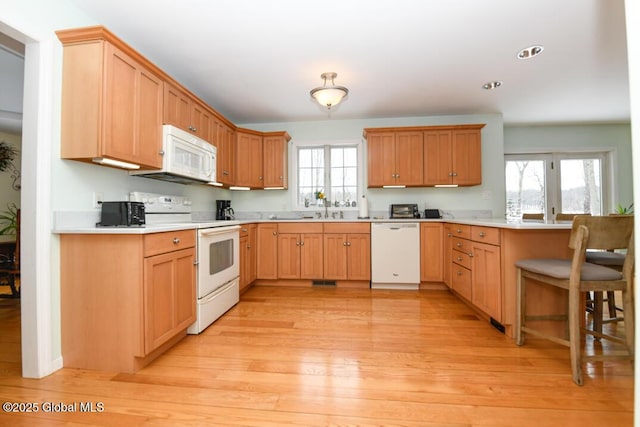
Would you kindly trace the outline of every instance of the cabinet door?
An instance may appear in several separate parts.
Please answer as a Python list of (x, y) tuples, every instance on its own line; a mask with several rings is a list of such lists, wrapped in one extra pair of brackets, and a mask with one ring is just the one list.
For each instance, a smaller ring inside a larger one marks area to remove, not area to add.
[(481, 135), (480, 130), (454, 130), (452, 133), (452, 157), (453, 183), (463, 186), (478, 185), (482, 183), (481, 162)]
[(195, 289), (195, 248), (181, 250), (145, 258), (143, 295), (144, 293), (144, 306), (143, 311), (145, 336), (144, 345), (146, 355), (170, 339), (181, 330), (186, 328), (195, 321), (196, 300)]
[(213, 143), (212, 131), (213, 121), (213, 115), (206, 107), (196, 101), (192, 101), (191, 114), (191, 118), (190, 122), (191, 126), (191, 132), (208, 142)]
[(251, 224), (247, 227), (249, 227), (248, 242), (248, 268), (247, 275), (249, 284), (253, 283), (257, 277), (257, 224)]
[(239, 246), (240, 244), (239, 252), (240, 272), (239, 283), (239, 287), (240, 291), (247, 287), (249, 283), (249, 273), (250, 275), (249, 260), (250, 256), (249, 253), (248, 240), (249, 240), (248, 236), (242, 236), (239, 240)]
[(452, 286), (452, 261), (453, 241), (454, 233), (452, 224), (444, 224), (443, 240), (444, 238), (443, 247), (443, 280), (446, 285), (450, 287)]
[(287, 188), (287, 146), (285, 138), (280, 136), (263, 137), (263, 172), (264, 174), (263, 187), (278, 187)]
[(279, 233), (277, 237), (278, 245), (278, 278), (283, 279), (295, 279), (300, 278), (300, 234), (284, 233)]
[(452, 151), (452, 135), (451, 131), (426, 131), (424, 135), (423, 172), (423, 184), (429, 186), (443, 184), (452, 184), (452, 165), (451, 161)]
[(237, 132), (236, 184), (240, 186), (246, 186), (254, 188), (263, 188), (263, 151), (262, 138), (256, 135), (241, 132)]
[(348, 267), (347, 262), (347, 234), (324, 234), (323, 250), (324, 254), (324, 278), (331, 280), (346, 280), (347, 278)]
[(262, 223), (257, 225), (257, 278), (262, 279), (278, 279), (278, 239), (277, 224), (266, 224)]
[(399, 185), (416, 186), (422, 185), (423, 181), (423, 132), (395, 132), (395, 183)]
[(348, 274), (347, 279), (352, 280), (370, 280), (371, 276), (371, 251), (370, 234), (360, 233), (356, 234), (347, 234), (347, 272)]
[(384, 185), (391, 185), (395, 184), (395, 140), (393, 132), (385, 132), (383, 133), (371, 133), (367, 135), (368, 178), (368, 187), (380, 187)]
[(219, 121), (216, 121), (213, 126), (215, 135), (214, 144), (217, 148), (217, 181), (223, 184), (230, 185), (235, 184), (234, 177), (234, 166), (235, 156), (234, 135), (233, 130), (231, 129), (225, 124)]
[(492, 245), (473, 242), (472, 245), (472, 285), (471, 300), (474, 305), (498, 321), (502, 322), (501, 297), (501, 274), (500, 247)]
[(300, 278), (307, 279), (319, 279), (323, 278), (323, 269), (324, 265), (323, 260), (323, 234), (319, 233), (314, 233), (310, 234), (301, 234), (300, 257)]
[(131, 58), (110, 44), (106, 44), (105, 51), (106, 76), (104, 118), (102, 154), (109, 157), (135, 163), (148, 167), (161, 167), (162, 161), (160, 154), (161, 137), (159, 138), (161, 126), (162, 84), (159, 78), (145, 70)]
[(190, 122), (190, 109), (191, 111), (190, 99), (186, 94), (177, 88), (170, 84), (165, 82), (164, 87), (164, 113), (164, 123), (173, 125), (187, 131), (189, 130)]
[(471, 271), (455, 263), (451, 263), (451, 288), (464, 298), (471, 302), (472, 296), (472, 291), (471, 284), (472, 282)]
[(424, 282), (443, 282), (443, 223), (421, 223), (421, 245), (420, 249), (421, 269), (421, 275), (420, 280)]

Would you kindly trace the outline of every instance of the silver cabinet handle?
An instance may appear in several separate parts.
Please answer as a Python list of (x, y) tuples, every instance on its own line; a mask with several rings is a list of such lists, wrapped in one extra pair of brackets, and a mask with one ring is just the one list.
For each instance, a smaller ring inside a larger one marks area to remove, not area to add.
[(452, 237), (454, 235), (451, 233), (447, 233), (448, 238), (449, 237)]
[(173, 243), (175, 244), (179, 244), (180, 243), (180, 239), (176, 237), (176, 238), (173, 239)]
[(474, 254), (470, 252), (470, 253), (467, 254), (468, 256), (472, 258), (473, 256), (474, 258)]
[(486, 235), (486, 233), (482, 232), (480, 232), (479, 235), (479, 237), (485, 237)]
[(463, 274), (462, 271), (457, 271), (457, 275), (460, 276)]
[(160, 150), (159, 153), (159, 155), (163, 156), (165, 155), (165, 151), (164, 150)]
[(457, 243), (456, 244), (457, 247), (462, 247), (462, 243), (459, 242)]
[(458, 256), (457, 259), (457, 261), (462, 261), (462, 257)]
[(277, 231), (273, 231), (272, 234), (273, 236), (277, 236), (278, 232)]
[(241, 230), (242, 232), (246, 232), (249, 230), (246, 228), (242, 228)]
[(300, 246), (304, 246), (304, 241), (301, 241), (300, 244)]

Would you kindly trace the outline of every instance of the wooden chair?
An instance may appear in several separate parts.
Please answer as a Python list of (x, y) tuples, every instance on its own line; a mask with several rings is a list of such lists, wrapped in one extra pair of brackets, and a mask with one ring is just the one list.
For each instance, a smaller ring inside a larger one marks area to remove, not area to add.
[[(591, 311), (593, 318), (593, 329), (598, 332), (602, 332), (603, 324), (614, 322), (623, 321), (623, 317), (618, 316), (618, 311), (625, 311), (616, 305), (615, 296), (615, 291), (606, 291), (606, 298), (604, 298), (604, 292), (593, 292), (593, 297), (589, 296), (587, 300), (587, 311)], [(585, 259), (587, 263), (597, 264), (617, 270), (622, 271), (626, 255), (622, 253), (610, 251), (587, 251)], [(604, 302), (607, 302), (608, 314), (608, 318), (604, 319)]]
[(544, 219), (544, 214), (542, 213), (523, 213), (522, 216), (522, 220), (525, 221), (543, 221)]
[(0, 280), (2, 281), (6, 280), (11, 290), (11, 297), (16, 298), (20, 296), (20, 292), (19, 287), (16, 285), (16, 281), (20, 276), (20, 209), (18, 209), (16, 223), (16, 240), (15, 253), (13, 259), (6, 263), (0, 263)]
[(569, 222), (573, 221), (574, 217), (578, 215), (591, 215), (586, 213), (582, 214), (570, 213), (557, 213), (555, 216), (555, 220), (558, 221), (562, 221)]
[[(626, 344), (629, 356), (633, 357), (634, 344), (633, 274), (634, 270), (633, 217), (619, 217), (579, 215), (574, 218), (569, 246), (573, 251), (572, 259), (534, 259), (520, 260), (516, 262), (517, 272), (516, 292), (517, 296), (516, 344), (523, 345), (526, 333), (538, 336), (569, 347), (573, 379), (576, 384), (583, 385), (582, 364), (583, 360), (601, 360), (609, 355), (583, 357), (581, 349), (581, 316), (584, 317), (584, 307), (581, 297), (584, 292), (622, 291), (625, 314), (625, 339), (584, 328), (583, 332), (598, 337)], [(558, 316), (549, 315), (535, 316), (528, 316), (526, 312), (526, 284), (529, 279), (546, 285), (558, 287), (568, 291), (568, 308), (566, 316), (559, 316), (563, 320), (568, 320), (568, 340), (528, 326), (527, 321), (558, 320)], [(621, 272), (604, 266), (584, 262), (587, 249), (605, 250), (626, 249), (627, 253)]]

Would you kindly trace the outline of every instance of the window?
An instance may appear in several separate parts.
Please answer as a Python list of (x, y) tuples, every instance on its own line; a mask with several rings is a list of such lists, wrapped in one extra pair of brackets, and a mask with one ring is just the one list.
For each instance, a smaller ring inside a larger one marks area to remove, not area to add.
[(361, 143), (353, 143), (322, 145), (301, 145), (297, 147), (297, 180), (296, 199), (294, 204), (296, 208), (305, 208), (323, 206), (322, 198), (330, 201), (332, 206), (348, 207), (355, 207), (361, 190), (360, 185), (360, 169)]
[(589, 213), (593, 215), (602, 215), (605, 211), (605, 203), (607, 196), (608, 183), (606, 183), (608, 158), (606, 153), (553, 153), (549, 154), (505, 155), (506, 203), (506, 219), (519, 219), (523, 213), (544, 213), (545, 217), (553, 219), (556, 213)]

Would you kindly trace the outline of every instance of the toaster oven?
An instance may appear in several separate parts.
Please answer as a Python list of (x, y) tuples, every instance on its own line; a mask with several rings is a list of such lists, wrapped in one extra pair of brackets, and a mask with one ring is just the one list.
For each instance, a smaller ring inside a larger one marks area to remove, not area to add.
[(390, 207), (389, 218), (394, 219), (409, 219), (420, 218), (420, 215), (417, 204), (391, 204)]
[(144, 202), (120, 201), (115, 201), (113, 202), (101, 202), (101, 221), (95, 225), (101, 227), (121, 227), (144, 226), (146, 221)]

